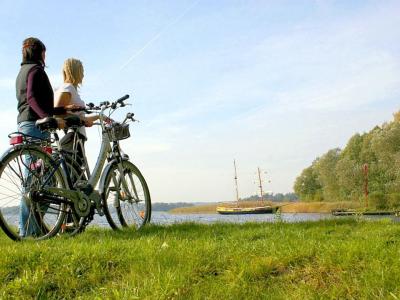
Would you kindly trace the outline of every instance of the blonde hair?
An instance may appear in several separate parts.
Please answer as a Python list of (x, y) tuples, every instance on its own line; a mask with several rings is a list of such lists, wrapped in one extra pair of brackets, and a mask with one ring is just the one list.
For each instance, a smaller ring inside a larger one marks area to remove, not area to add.
[(81, 84), (83, 79), (84, 73), (84, 69), (81, 61), (77, 59), (72, 58), (68, 58), (64, 63), (63, 68), (63, 72), (64, 82), (74, 84), (72, 85), (77, 86)]

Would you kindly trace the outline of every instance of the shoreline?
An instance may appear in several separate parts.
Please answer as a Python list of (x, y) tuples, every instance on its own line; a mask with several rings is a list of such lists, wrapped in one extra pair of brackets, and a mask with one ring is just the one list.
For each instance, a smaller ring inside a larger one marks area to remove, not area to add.
[[(285, 213), (330, 213), (334, 210), (347, 209), (358, 209), (363, 208), (359, 202), (344, 201), (338, 202), (275, 202), (267, 201), (263, 204), (260, 203), (260, 201), (248, 201), (239, 203), (239, 207), (253, 207), (263, 205), (270, 205), (279, 208), (280, 212)], [(216, 209), (217, 206), (237, 207), (236, 202), (226, 202), (222, 203), (213, 203), (187, 207), (176, 208), (168, 211), (168, 213), (173, 214), (201, 214), (206, 213), (217, 214)]]

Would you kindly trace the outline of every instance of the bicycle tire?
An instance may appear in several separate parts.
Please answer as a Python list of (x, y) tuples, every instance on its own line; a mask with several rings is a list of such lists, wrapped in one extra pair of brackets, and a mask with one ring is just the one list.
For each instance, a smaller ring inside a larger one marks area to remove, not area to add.
[[(114, 163), (109, 169), (106, 175), (104, 188), (102, 194), (102, 201), (104, 212), (108, 222), (112, 228), (116, 230), (131, 227), (139, 229), (149, 222), (151, 218), (151, 199), (149, 190), (146, 182), (143, 176), (137, 167), (129, 161), (122, 161), (122, 168), (127, 181), (129, 193), (128, 194), (122, 185), (118, 163)], [(130, 194), (133, 199), (128, 199)]]
[[(18, 241), (27, 238), (40, 240), (49, 238), (57, 234), (65, 217), (65, 203), (52, 203), (51, 200), (45, 199), (38, 200), (31, 196), (33, 191), (40, 191), (43, 185), (64, 188), (66, 187), (63, 171), (56, 164), (50, 155), (37, 146), (29, 145), (20, 145), (12, 148), (4, 154), (0, 160), (0, 226), (9, 238)], [(19, 217), (14, 216), (17, 211), (19, 213)]]

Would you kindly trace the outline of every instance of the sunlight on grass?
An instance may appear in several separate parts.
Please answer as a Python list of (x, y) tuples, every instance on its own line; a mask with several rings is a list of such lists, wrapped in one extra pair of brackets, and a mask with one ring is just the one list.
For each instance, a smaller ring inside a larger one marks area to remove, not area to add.
[(138, 232), (130, 231), (115, 232), (105, 229), (93, 228), (74, 238), (57, 238), (41, 242), (31, 241), (16, 244), (1, 234), (0, 278), (2, 278), (0, 298), (42, 298), (123, 299), (244, 299), (275, 298), (279, 299), (322, 298), (391, 298), (400, 296), (400, 289), (397, 284), (400, 279), (400, 226), (389, 221), (363, 221), (344, 219), (290, 224), (281, 222), (273, 224), (269, 223), (223, 224), (205, 225), (189, 223), (166, 226), (150, 226)]

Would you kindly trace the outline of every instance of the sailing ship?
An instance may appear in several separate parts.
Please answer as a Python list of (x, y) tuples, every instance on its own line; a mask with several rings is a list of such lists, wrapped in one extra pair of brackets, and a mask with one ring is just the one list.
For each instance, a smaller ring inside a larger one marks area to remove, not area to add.
[(216, 211), (220, 214), (228, 215), (247, 214), (258, 214), (275, 213), (277, 209), (269, 205), (263, 205), (264, 202), (262, 185), (260, 168), (258, 168), (258, 174), (259, 184), (261, 199), (261, 205), (253, 207), (239, 207), (239, 196), (237, 180), (237, 176), (236, 163), (234, 159), (235, 182), (236, 192), (236, 207), (224, 206), (217, 206)]

